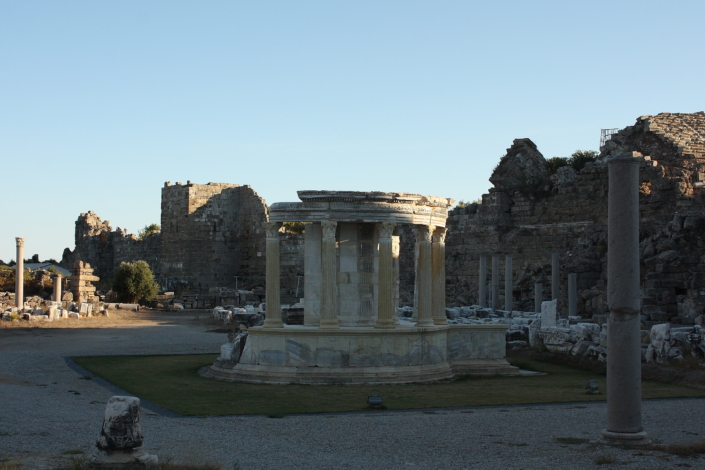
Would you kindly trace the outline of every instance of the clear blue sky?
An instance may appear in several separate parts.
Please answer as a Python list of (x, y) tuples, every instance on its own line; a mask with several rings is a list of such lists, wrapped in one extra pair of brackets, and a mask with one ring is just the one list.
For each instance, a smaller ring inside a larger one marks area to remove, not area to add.
[(692, 112), (705, 110), (705, 3), (701, 1), (496, 1), (490, 2), (416, 1), (227, 1), (0, 1), (0, 158), (3, 178), (0, 220), (0, 260), (15, 259), (15, 236), (26, 237), (26, 257), (60, 258), (64, 247), (74, 247), (74, 223), (79, 214), (90, 210), (133, 233), (160, 219), (160, 193), (165, 181), (250, 184), (269, 203), (296, 200), (296, 189), (325, 189), (404, 191), (470, 200), (487, 191), (492, 168), (515, 138), (531, 137), (545, 157), (567, 156), (577, 149), (598, 150), (600, 129), (630, 126), (639, 115), (663, 112)]

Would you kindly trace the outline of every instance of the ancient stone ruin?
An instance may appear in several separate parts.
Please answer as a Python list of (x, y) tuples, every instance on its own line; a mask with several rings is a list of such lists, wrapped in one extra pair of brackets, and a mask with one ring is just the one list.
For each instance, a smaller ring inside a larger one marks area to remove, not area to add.
[(116, 469), (146, 469), (159, 463), (156, 455), (148, 454), (142, 447), (144, 438), (140, 427), (140, 398), (125, 396), (114, 396), (107, 402), (103, 423), (100, 434), (96, 442), (96, 451), (90, 458), (90, 463), (93, 468)]
[[(299, 191), (300, 203), (275, 203), (270, 210), (270, 221), (264, 224), (267, 231), (267, 300), (265, 325), (233, 337), (207, 374), (222, 379), (249, 382), (280, 383), (397, 383), (438, 380), (461, 374), (512, 374), (518, 372), (504, 360), (506, 324), (448, 325), (445, 312), (444, 275), (444, 255), (445, 225), (450, 199), (406, 193), (320, 191)], [(304, 325), (286, 325), (282, 322), (279, 298), (280, 260), (280, 230), (283, 222), (305, 222), (305, 272), (307, 292), (304, 304)], [(397, 224), (411, 224), (418, 233), (415, 251), (418, 255), (416, 270), (415, 322), (400, 320), (397, 314), (398, 259), (399, 255)]]

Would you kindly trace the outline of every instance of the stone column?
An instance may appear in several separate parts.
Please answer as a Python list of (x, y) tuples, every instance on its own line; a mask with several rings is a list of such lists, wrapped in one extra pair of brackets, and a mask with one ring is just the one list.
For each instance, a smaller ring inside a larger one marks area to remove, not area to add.
[(322, 231), (322, 253), (321, 257), (322, 275), (322, 284), (321, 317), (319, 328), (330, 329), (335, 329), (340, 328), (337, 316), (337, 305), (336, 298), (337, 276), (336, 235), (337, 222), (333, 221), (326, 221), (321, 223)]
[(537, 314), (541, 312), (542, 297), (542, 291), (543, 287), (542, 283), (535, 283), (534, 288), (535, 306), (534, 310)]
[(480, 255), (479, 262), (479, 274), (478, 297), (478, 303), (482, 308), (487, 307), (487, 295), (486, 291), (487, 269), (487, 265), (486, 255)]
[(280, 242), (279, 231), (282, 225), (280, 222), (264, 222), (263, 225), (266, 231), (266, 316), (263, 327), (268, 328), (283, 328), (283, 323), (281, 317), (280, 294)]
[(505, 295), (504, 310), (511, 312), (513, 308), (513, 270), (512, 255), (505, 255)]
[(491, 285), (492, 307), (493, 310), (499, 310), (499, 255), (492, 255), (492, 266)]
[(394, 311), (394, 298), (395, 282), (393, 270), (393, 232), (396, 225), (395, 223), (384, 222), (379, 224), (379, 259), (378, 282), (378, 317), (374, 328), (395, 328), (395, 322), (393, 317)]
[(15, 295), (16, 307), (21, 311), (24, 307), (23, 283), (24, 281), (24, 238), (16, 237), (16, 278)]
[(53, 277), (53, 300), (56, 302), (61, 302), (62, 292), (61, 285), (62, 279), (61, 275), (57, 274), (56, 273)]
[(418, 318), (415, 326), (420, 327), (434, 326), (432, 315), (432, 298), (433, 294), (432, 277), (432, 233), (435, 227), (430, 225), (416, 225), (418, 236), (417, 240), (418, 246), (417, 281), (417, 306)]
[(306, 225), (305, 235), (304, 272), (305, 298), (304, 303), (304, 325), (318, 327), (320, 320), (321, 298), (321, 285), (322, 281), (321, 266), (321, 252), (322, 234), (320, 222), (316, 222)]
[(558, 299), (557, 306), (557, 310), (560, 303), (560, 253), (552, 253), (552, 268), (551, 275), (552, 273), (551, 293), (552, 297), (551, 300)]
[(577, 316), (577, 275), (574, 273), (570, 273), (568, 276), (568, 316)]
[(445, 309), (446, 307), (445, 296), (445, 241), (447, 230), (445, 227), (436, 227), (433, 232), (432, 253), (432, 315), (434, 325), (448, 325)]
[(640, 274), (639, 251), (639, 159), (629, 156), (621, 156), (608, 161), (609, 182), (608, 205), (608, 306), (611, 314), (608, 320), (607, 355), (607, 427), (602, 433), (604, 442), (619, 444), (638, 443), (646, 441), (646, 434), (643, 430), (641, 415), (641, 360), (640, 337)]

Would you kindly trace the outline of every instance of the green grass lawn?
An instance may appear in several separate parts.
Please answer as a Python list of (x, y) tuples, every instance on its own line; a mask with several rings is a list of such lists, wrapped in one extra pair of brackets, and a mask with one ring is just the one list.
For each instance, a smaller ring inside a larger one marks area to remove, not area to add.
[[(425, 408), (591, 401), (605, 400), (605, 376), (565, 366), (539, 362), (523, 358), (508, 358), (509, 362), (524, 369), (545, 372), (549, 375), (514, 377), (463, 378), (455, 381), (430, 384), (367, 386), (291, 385), (266, 385), (242, 384), (202, 378), (195, 372), (202, 366), (211, 364), (218, 356), (214, 354), (202, 355), (138, 356), (76, 357), (72, 359), (82, 367), (136, 396), (143, 398), (182, 415), (282, 414), (358, 411), (369, 410), (366, 401), (367, 395), (381, 394), (387, 409), (414, 409)], [(705, 391), (660, 382), (644, 381), (642, 387), (642, 398), (691, 397), (705, 397)], [(603, 395), (588, 395), (584, 387), (590, 379), (596, 380)]]

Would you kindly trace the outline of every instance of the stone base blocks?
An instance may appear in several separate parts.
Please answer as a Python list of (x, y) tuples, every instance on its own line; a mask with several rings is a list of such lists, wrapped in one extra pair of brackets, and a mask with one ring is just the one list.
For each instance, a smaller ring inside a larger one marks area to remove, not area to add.
[(426, 328), (403, 326), (392, 329), (360, 328), (343, 328), (331, 330), (298, 326), (286, 326), (282, 329), (251, 328), (238, 364), (217, 360), (205, 375), (225, 380), (254, 383), (289, 384), (372, 384), (428, 382), (446, 379), (461, 375), (518, 375), (519, 371), (505, 360), (505, 341), (506, 325), (449, 325)]

